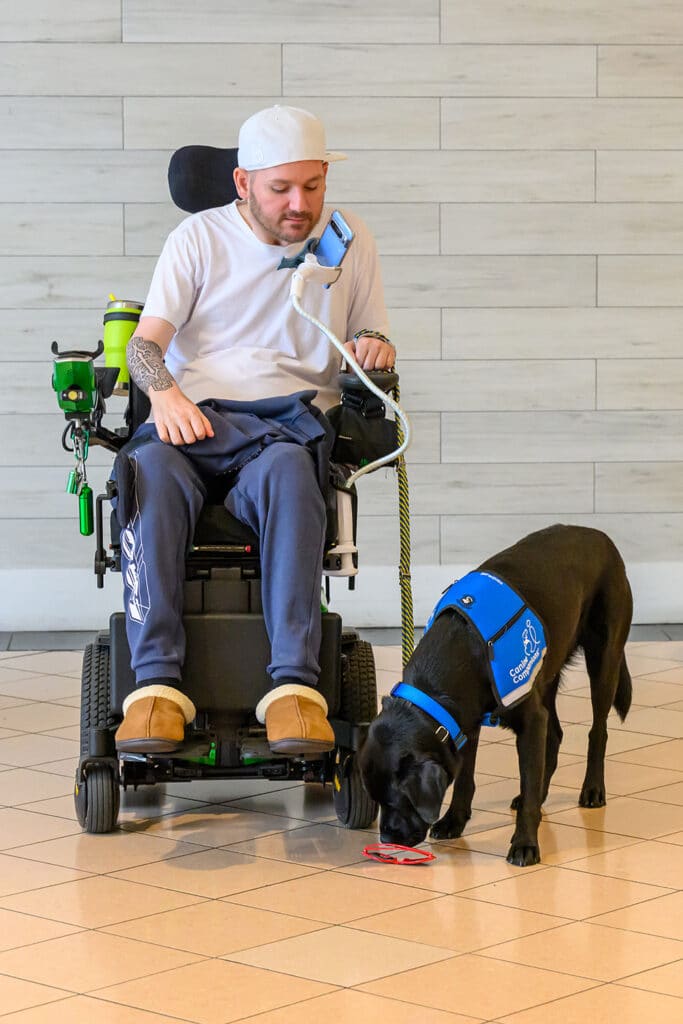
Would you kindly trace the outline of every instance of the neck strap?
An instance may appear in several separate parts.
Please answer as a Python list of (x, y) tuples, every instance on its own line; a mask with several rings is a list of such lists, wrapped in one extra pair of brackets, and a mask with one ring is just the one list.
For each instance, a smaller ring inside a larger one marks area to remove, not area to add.
[(408, 684), (399, 681), (391, 691), (391, 696), (405, 699), (428, 714), (439, 723), (438, 735), (443, 731), (443, 735), (438, 736), (442, 742), (450, 738), (458, 751), (466, 743), (467, 737), (451, 714), (444, 709), (438, 702), (422, 691)]

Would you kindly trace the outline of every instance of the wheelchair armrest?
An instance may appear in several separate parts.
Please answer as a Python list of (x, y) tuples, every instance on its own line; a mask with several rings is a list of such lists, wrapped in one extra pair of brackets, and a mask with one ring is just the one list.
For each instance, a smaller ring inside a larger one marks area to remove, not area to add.
[[(365, 371), (367, 376), (375, 386), (386, 393), (390, 391), (398, 384), (399, 376), (394, 370), (372, 370)], [(337, 384), (341, 391), (367, 391), (365, 384), (352, 372), (343, 372), (337, 375)]]

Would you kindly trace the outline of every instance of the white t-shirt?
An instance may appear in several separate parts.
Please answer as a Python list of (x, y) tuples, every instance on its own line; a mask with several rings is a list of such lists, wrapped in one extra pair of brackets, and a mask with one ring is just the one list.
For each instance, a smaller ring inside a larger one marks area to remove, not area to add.
[[(210, 398), (244, 400), (274, 397), (312, 388), (318, 390), (317, 404), (324, 410), (337, 401), (336, 377), (342, 357), (320, 330), (296, 313), (289, 298), (292, 269), (276, 269), (283, 257), (293, 257), (301, 251), (305, 242), (284, 246), (263, 243), (245, 222), (235, 203), (191, 215), (169, 235), (156, 266), (142, 316), (161, 317), (177, 329), (165, 357), (165, 364), (186, 396), (195, 402)], [(389, 334), (375, 241), (364, 223), (356, 216), (343, 212), (356, 236), (343, 260), (341, 278), (329, 288), (309, 280), (300, 303), (345, 343), (360, 329), (366, 328)], [(311, 237), (320, 237), (333, 208), (325, 206)]]

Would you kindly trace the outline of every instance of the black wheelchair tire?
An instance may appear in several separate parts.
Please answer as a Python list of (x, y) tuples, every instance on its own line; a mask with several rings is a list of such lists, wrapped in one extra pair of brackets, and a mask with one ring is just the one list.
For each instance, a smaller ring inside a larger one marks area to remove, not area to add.
[(95, 834), (109, 833), (114, 830), (118, 817), (120, 802), (120, 789), (111, 767), (106, 764), (90, 764), (82, 778), (77, 774), (74, 797), (77, 817), (81, 825), (88, 833)]
[(115, 756), (113, 734), (117, 721), (111, 710), (110, 657), (110, 640), (109, 633), (103, 632), (98, 634), (94, 642), (85, 647), (82, 670), (81, 691), (80, 754), (82, 759), (96, 753), (91, 748), (91, 730), (102, 730), (111, 733), (111, 741), (107, 753)]
[[(110, 710), (110, 640), (108, 632), (99, 633), (94, 642), (86, 646), (83, 660), (81, 694), (80, 761), (75, 780), (74, 799), (77, 818), (81, 826), (89, 833), (108, 833), (116, 827), (120, 804), (120, 788), (115, 768), (112, 762), (115, 752), (113, 735), (117, 720)], [(99, 750), (91, 749), (92, 742), (98, 742)], [(102, 757), (102, 763), (97, 763), (98, 757)]]
[(371, 722), (377, 716), (377, 690), (374, 658), (371, 643), (354, 638), (352, 642), (343, 646), (342, 685), (340, 716), (343, 720), (358, 724)]
[(332, 786), (335, 812), (340, 823), (348, 829), (366, 829), (374, 822), (378, 813), (378, 805), (369, 796), (364, 788), (358, 767), (357, 759), (353, 752), (340, 747), (336, 750)]

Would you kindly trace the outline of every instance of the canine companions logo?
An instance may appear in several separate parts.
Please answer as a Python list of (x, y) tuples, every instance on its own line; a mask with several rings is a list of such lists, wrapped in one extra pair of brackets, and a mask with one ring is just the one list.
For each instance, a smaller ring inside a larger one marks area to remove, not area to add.
[(520, 663), (509, 670), (512, 683), (516, 688), (527, 682), (534, 668), (542, 656), (541, 647), (534, 624), (527, 617), (521, 636), (525, 656)]

